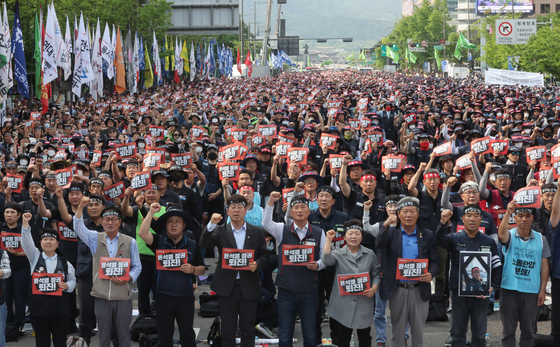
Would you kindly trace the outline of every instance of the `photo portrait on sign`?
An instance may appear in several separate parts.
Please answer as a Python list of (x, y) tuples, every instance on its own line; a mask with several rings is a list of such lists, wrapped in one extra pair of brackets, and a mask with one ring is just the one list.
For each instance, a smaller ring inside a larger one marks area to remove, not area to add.
[(459, 282), (459, 296), (468, 296), (472, 297), (481, 296), (489, 296), (490, 283), (491, 279), (491, 252), (478, 252), (462, 251), (460, 254), (460, 262), (459, 267), (460, 271)]

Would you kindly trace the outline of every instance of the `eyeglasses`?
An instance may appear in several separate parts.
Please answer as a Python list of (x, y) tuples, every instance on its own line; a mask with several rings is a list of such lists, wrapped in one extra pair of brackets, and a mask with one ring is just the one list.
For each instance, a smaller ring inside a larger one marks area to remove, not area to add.
[(179, 225), (184, 222), (182, 220), (178, 220), (174, 221), (167, 220), (166, 223), (166, 224), (173, 225)]
[(478, 191), (474, 190), (469, 190), (462, 193), (464, 195), (478, 195), (479, 193)]
[(108, 223), (117, 223), (119, 220), (119, 218), (117, 217), (104, 217), (103, 220)]
[(314, 179), (308, 179), (304, 180), (305, 185), (306, 184), (314, 183), (318, 182)]

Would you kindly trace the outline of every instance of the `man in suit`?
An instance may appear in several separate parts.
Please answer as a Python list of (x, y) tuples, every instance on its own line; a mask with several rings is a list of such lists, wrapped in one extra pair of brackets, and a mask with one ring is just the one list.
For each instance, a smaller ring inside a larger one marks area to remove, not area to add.
[(247, 212), (247, 201), (242, 195), (234, 194), (228, 200), (228, 207), (227, 212), (232, 222), (222, 225), (216, 225), (223, 219), (222, 215), (215, 213), (211, 216), (211, 220), (203, 232), (200, 241), (200, 248), (218, 247), (221, 259), (223, 255), (223, 248), (254, 251), (254, 257), (249, 263), (250, 271), (240, 271), (222, 268), (222, 262), (219, 260), (212, 283), (211, 289), (218, 294), (222, 326), (222, 342), (224, 347), (235, 347), (235, 340), (238, 315), (241, 334), (241, 347), (254, 347), (254, 331), (256, 316), (257, 304), (261, 296), (259, 273), (267, 264), (268, 258), (264, 229), (245, 222), (244, 218)]
[[(438, 259), (434, 237), (432, 231), (423, 228), (417, 224), (419, 213), (419, 199), (411, 197), (405, 197), (398, 202), (397, 215), (391, 215), (380, 228), (376, 241), (377, 248), (382, 250), (385, 257), (385, 270), (380, 289), (380, 299), (389, 301), (389, 307), (393, 324), (392, 333), (392, 346), (399, 347), (405, 347), (405, 330), (408, 322), (410, 326), (411, 340), (407, 346), (418, 347), (423, 346), (423, 336), (424, 324), (428, 314), (432, 277), (436, 275), (438, 270)], [(427, 273), (423, 271), (418, 280), (396, 280), (398, 258), (407, 259), (428, 259)]]

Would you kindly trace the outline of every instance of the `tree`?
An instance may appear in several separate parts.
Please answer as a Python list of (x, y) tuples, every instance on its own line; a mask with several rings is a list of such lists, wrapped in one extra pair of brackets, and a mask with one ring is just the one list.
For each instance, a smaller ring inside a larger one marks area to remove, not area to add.
[[(419, 43), (424, 40), (428, 42), (438, 42), (442, 39), (449, 39), (451, 34), (455, 31), (455, 27), (451, 25), (451, 18), (447, 10), (447, 4), (445, 0), (436, 0), (432, 3), (429, 1), (423, 1), (419, 6), (415, 6), (413, 14), (409, 16), (401, 17), (396, 19), (392, 32), (381, 40), (381, 44), (393, 43), (398, 45), (400, 52), (404, 52), (409, 38), (412, 42)], [(417, 58), (415, 66), (420, 66), (427, 61), (434, 62), (433, 46), (429, 45), (426, 49), (426, 52), (418, 52), (414, 53)], [(381, 57), (381, 48), (376, 49), (377, 55), (376, 67), (382, 67), (386, 61)], [(404, 64), (404, 53), (401, 58)], [(445, 28), (445, 38), (444, 35), (444, 24)]]

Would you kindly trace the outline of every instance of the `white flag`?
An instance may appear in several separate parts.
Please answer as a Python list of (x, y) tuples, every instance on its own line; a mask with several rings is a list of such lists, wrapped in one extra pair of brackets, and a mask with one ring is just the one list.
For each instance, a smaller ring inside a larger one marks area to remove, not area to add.
[(12, 42), (6, 6), (6, 2), (4, 2), (3, 7), (3, 23), (2, 21), (4, 36), (4, 41), (6, 45), (8, 64), (2, 69), (7, 71), (8, 81), (7, 89), (10, 89), (14, 85), (13, 80), (13, 76), (12, 51), (11, 46), (12, 48)]
[(64, 70), (64, 80), (67, 80), (70, 76), (72, 71), (71, 66), (72, 41), (72, 37), (70, 33), (70, 29), (69, 20), (68, 16), (66, 16), (66, 23), (65, 38), (64, 36), (65, 42), (65, 47), (64, 52), (65, 58), (67, 62), (67, 66)]
[(43, 80), (42, 84), (45, 85), (49, 83), (53, 80), (57, 78), (56, 52), (55, 33), (55, 25), (54, 14), (52, 9), (53, 7), (49, 5), (48, 10), (47, 20), (46, 22), (44, 39), (43, 43), (42, 62)]
[(157, 81), (156, 85), (159, 85), (159, 83), (162, 79), (161, 61), (159, 55), (159, 49), (156, 36), (154, 30), (153, 35), (153, 56), (155, 68), (155, 72), (157, 77)]
[(133, 79), (133, 85), (132, 92), (135, 93), (137, 92), (139, 79), (140, 69), (139, 62), (139, 41), (138, 34), (136, 31), (135, 36), (135, 40), (133, 48), (132, 57)]
[(192, 41), (191, 43), (190, 62), (190, 80), (191, 82), (194, 80), (196, 73), (196, 60), (194, 50), (194, 45)]
[(178, 75), (181, 76), (183, 72), (183, 60), (180, 55), (181, 53), (181, 48), (180, 41), (178, 44), (177, 38), (176, 36), (175, 48), (175, 67)]
[[(97, 95), (102, 96), (102, 59), (100, 43), (100, 24), (98, 19), (94, 37), (93, 41), (92, 62), (92, 66), (95, 78), (92, 82), (92, 96), (95, 101), (98, 101)], [(100, 79), (101, 81), (101, 87), (100, 84)]]
[[(8, 87), (7, 89), (8, 82), (7, 69), (2, 68), (0, 71), (0, 103), (4, 102), (6, 98)], [(4, 56), (7, 61), (9, 55), (6, 48), (6, 44), (3, 30), (4, 30), (0, 16), (0, 56)], [(9, 66), (7, 63), (5, 67)]]
[(101, 44), (101, 48), (102, 56), (103, 60), (107, 63), (107, 78), (112, 79), (114, 75), (113, 66), (114, 59), (113, 50), (113, 46), (111, 40), (110, 32), (108, 24), (106, 23)]
[(55, 9), (54, 4), (51, 4), (53, 14), (53, 18), (55, 22), (55, 42), (56, 48), (55, 53), (57, 66), (61, 67), (64, 70), (68, 69), (68, 62), (69, 62), (66, 58), (66, 44), (63, 37), (58, 19), (56, 13)]
[(79, 24), (78, 34), (75, 43), (75, 52), (76, 50), (75, 58), (74, 73), (72, 87), (73, 93), (80, 97), (81, 95), (81, 85), (94, 79), (94, 76), (90, 62), (89, 52), (87, 48), (88, 42), (83, 18), (83, 14), (81, 14)]

